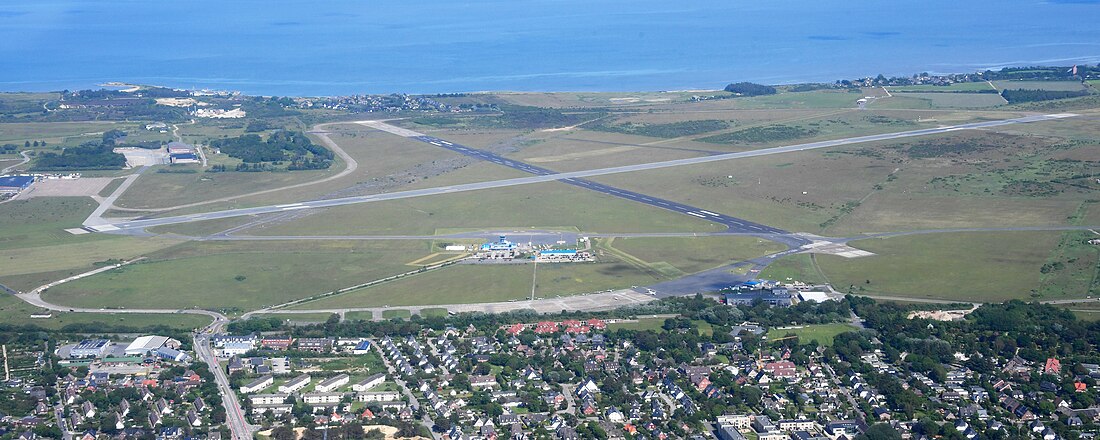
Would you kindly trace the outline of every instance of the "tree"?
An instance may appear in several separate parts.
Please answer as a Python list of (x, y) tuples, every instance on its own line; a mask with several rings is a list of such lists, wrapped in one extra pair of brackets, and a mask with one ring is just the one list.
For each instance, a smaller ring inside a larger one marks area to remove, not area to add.
[(296, 435), (293, 429), (286, 425), (281, 425), (281, 426), (274, 428), (271, 435), (273, 440), (296, 440)]
[(901, 440), (902, 436), (892, 427), (888, 424), (882, 423), (878, 423), (868, 428), (867, 431), (855, 438), (857, 440)]

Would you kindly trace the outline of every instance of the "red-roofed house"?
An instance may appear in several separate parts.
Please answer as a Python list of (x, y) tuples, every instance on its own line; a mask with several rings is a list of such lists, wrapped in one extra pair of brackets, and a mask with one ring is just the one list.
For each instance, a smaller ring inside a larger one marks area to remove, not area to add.
[(524, 329), (524, 325), (518, 323), (511, 326), (506, 330), (508, 334), (513, 335), (517, 335), (523, 331)]
[(773, 377), (776, 378), (791, 378), (796, 376), (796, 369), (793, 362), (784, 360), (784, 361), (771, 362), (764, 365), (763, 370)]
[(601, 330), (606, 329), (607, 325), (603, 320), (599, 319), (591, 319), (587, 321), (588, 326), (596, 330)]
[(557, 323), (549, 321), (538, 322), (534, 331), (535, 333), (540, 334), (555, 333), (558, 329)]
[(1043, 369), (1043, 374), (1060, 374), (1061, 365), (1059, 360), (1055, 358), (1048, 358)]

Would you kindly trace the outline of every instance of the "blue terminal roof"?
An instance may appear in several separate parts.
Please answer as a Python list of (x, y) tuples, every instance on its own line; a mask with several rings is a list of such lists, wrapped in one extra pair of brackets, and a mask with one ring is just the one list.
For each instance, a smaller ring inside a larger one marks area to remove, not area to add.
[(0, 187), (14, 187), (23, 188), (31, 184), (34, 180), (34, 176), (0, 176)]

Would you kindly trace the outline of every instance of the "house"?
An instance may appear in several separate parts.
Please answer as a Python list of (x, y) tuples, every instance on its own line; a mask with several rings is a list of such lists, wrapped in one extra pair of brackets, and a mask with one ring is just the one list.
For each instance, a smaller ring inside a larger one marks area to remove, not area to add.
[(305, 403), (312, 405), (328, 405), (337, 404), (342, 401), (344, 394), (342, 393), (320, 392), (303, 393), (302, 398)]
[(477, 388), (482, 388), (500, 386), (496, 381), (495, 376), (489, 375), (470, 375), (469, 378), (471, 386)]
[(288, 336), (273, 336), (267, 337), (261, 340), (260, 345), (262, 348), (278, 350), (287, 350), (292, 344), (294, 340)]
[(329, 338), (300, 338), (297, 343), (298, 350), (322, 353), (331, 351), (333, 340)]
[(386, 376), (380, 373), (368, 377), (362, 381), (352, 386), (352, 390), (358, 392), (364, 392), (376, 387), (380, 385), (385, 382)]
[(370, 350), (371, 346), (371, 342), (367, 340), (364, 340), (357, 343), (352, 350), (352, 354), (360, 355), (367, 354)]
[(1056, 358), (1048, 358), (1045, 363), (1043, 369), (1043, 374), (1050, 374), (1055, 375), (1060, 374), (1061, 369), (1061, 365), (1060, 361)]
[(248, 397), (253, 406), (262, 405), (282, 404), (286, 401), (289, 394), (255, 394)]
[(357, 393), (357, 400), (361, 402), (391, 402), (401, 400), (401, 393), (394, 391), (385, 391), (383, 392), (361, 392)]
[(303, 374), (294, 378), (279, 386), (277, 390), (281, 393), (292, 393), (302, 389), (308, 385), (311, 381), (311, 376), (307, 374)]
[(241, 386), (240, 391), (243, 394), (248, 394), (257, 392), (273, 385), (273, 376), (268, 375), (259, 378), (253, 381), (246, 385)]
[(347, 374), (340, 374), (327, 379), (326, 379), (318, 383), (315, 387), (315, 391), (323, 393), (327, 393), (346, 385), (350, 380), (350, 376)]

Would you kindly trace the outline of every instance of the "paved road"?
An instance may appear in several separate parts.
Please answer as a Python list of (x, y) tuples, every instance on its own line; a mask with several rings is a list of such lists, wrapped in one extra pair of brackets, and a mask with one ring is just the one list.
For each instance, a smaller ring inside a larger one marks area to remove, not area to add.
[(134, 182), (143, 173), (150, 167), (148, 166), (142, 166), (135, 172), (125, 177), (122, 183), (106, 198), (101, 201), (99, 205), (84, 222), (84, 226), (106, 224), (111, 223), (107, 220), (103, 219), (102, 215), (114, 207), (114, 204), (117, 200)]
[(534, 176), (485, 182), (481, 182), (380, 194), (238, 209), (160, 218), (132, 220), (100, 225), (87, 225), (89, 230), (96, 232), (116, 232), (139, 231), (149, 227), (251, 215), (274, 213), (295, 210), (338, 206), (480, 190), (563, 180), (674, 167), (825, 148), (868, 142), (899, 139), (945, 133), (962, 130), (986, 128), (1014, 124), (1053, 120), (1078, 116), (1073, 114), (1051, 114), (917, 130), (857, 137), (741, 152), (658, 162)]
[(258, 428), (248, 422), (235, 392), (229, 384), (229, 380), (214, 354), (209, 342), (209, 334), (219, 333), (223, 325), (228, 321), (223, 320), (216, 321), (204, 331), (195, 334), (194, 341), (194, 347), (198, 358), (207, 364), (210, 371), (215, 377), (215, 381), (219, 389), (226, 412), (226, 423), (230, 429), (232, 440), (249, 440), (253, 438), (253, 434)]
[(23, 159), (20, 163), (13, 165), (7, 167), (2, 170), (0, 170), (0, 174), (5, 174), (29, 162), (31, 159), (28, 154), (28, 151), (23, 151), (19, 153), (23, 158)]
[(329, 148), (346, 163), (346, 168), (338, 173), (331, 176), (316, 180), (243, 194), (207, 200), (200, 202), (161, 208), (131, 208), (115, 207), (114, 210), (140, 212), (162, 212), (209, 204), (218, 202), (229, 201), (248, 197), (313, 185), (341, 178), (354, 172), (358, 167), (358, 163), (354, 158), (328, 137), (323, 128), (335, 124), (341, 124), (345, 122), (335, 122), (316, 125), (309, 133), (315, 135), (325, 146)]

